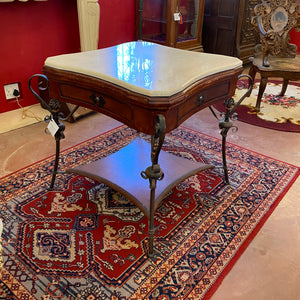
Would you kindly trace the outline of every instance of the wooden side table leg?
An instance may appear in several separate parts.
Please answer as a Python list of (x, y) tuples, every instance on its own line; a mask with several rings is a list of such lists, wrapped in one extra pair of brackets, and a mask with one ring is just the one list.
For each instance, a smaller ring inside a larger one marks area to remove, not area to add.
[(279, 96), (284, 96), (287, 89), (287, 88), (289, 81), (288, 79), (284, 79), (283, 82), (282, 88), (280, 93)]
[(260, 110), (260, 106), (262, 97), (265, 90), (267, 84), (268, 78), (264, 77), (262, 77), (260, 83), (259, 90), (256, 103), (256, 107), (255, 108), (258, 113)]
[[(256, 67), (252, 65), (249, 71), (249, 75), (252, 79), (252, 81), (249, 77), (248, 82), (249, 87), (250, 85), (252, 86), (255, 79), (256, 73), (257, 73), (257, 69)], [(246, 97), (250, 97), (252, 91), (252, 87), (247, 94)]]

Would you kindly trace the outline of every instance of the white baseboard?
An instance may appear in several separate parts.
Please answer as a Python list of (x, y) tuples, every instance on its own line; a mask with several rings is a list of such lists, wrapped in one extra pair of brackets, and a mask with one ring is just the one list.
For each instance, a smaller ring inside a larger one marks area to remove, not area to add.
[(40, 104), (35, 104), (33, 105), (0, 114), (0, 133), (2, 133), (6, 132), (36, 123), (44, 120), (44, 117), (49, 114), (49, 112), (41, 107)]

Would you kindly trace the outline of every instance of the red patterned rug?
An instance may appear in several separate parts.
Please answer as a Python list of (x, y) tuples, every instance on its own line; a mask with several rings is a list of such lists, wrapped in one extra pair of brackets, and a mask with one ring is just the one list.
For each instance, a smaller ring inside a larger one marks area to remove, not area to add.
[[(238, 114), (238, 120), (244, 122), (254, 125), (276, 130), (294, 132), (300, 132), (300, 82), (290, 82), (285, 95), (283, 96), (278, 96), (281, 90), (282, 82), (273, 80), (268, 82), (266, 89), (261, 101), (261, 108), (259, 113), (256, 112), (255, 108), (259, 85), (259, 81), (256, 79), (251, 95), (245, 99), (242, 103), (236, 110)], [(246, 80), (240, 80), (237, 87), (235, 97), (238, 101), (244, 94), (246, 92), (247, 84)], [(220, 103), (213, 106), (220, 112), (224, 111), (224, 105)]]
[[(230, 168), (231, 187), (225, 185), (220, 167), (194, 176), (176, 186), (165, 199), (155, 213), (155, 245), (158, 255), (153, 261), (146, 256), (148, 233), (147, 220), (140, 211), (125, 198), (103, 184), (90, 179), (69, 174), (59, 175), (53, 192), (47, 190), (51, 177), (53, 157), (46, 159), (1, 179), (0, 186), (1, 191), (0, 212), (4, 225), (3, 238), (4, 264), (0, 274), (0, 299), (124, 299), (208, 299), (218, 286), (295, 180), (299, 174), (299, 168), (230, 144), (228, 148), (228, 161)], [(164, 147), (166, 151), (185, 158), (221, 166), (221, 145), (219, 140), (192, 130), (180, 127), (167, 135)], [(70, 168), (103, 157), (120, 149), (136, 137), (136, 132), (126, 127), (122, 126), (85, 142), (63, 152), (61, 158), (61, 166)]]

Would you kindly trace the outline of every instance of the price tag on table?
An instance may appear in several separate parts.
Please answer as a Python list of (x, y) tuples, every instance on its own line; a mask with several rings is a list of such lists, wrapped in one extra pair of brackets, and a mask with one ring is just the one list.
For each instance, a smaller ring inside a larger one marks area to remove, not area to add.
[(56, 133), (59, 129), (59, 127), (53, 119), (52, 118), (47, 127), (47, 128), (53, 137), (54, 136), (55, 136)]
[(179, 13), (174, 13), (174, 21), (180, 21), (180, 15), (182, 15), (178, 12)]

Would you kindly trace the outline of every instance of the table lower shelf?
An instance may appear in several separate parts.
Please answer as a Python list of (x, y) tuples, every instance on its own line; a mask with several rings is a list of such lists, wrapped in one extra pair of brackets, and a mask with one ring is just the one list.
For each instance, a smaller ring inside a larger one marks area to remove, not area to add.
[[(112, 155), (91, 163), (67, 170), (66, 172), (81, 175), (95, 180), (104, 183), (122, 194), (135, 204), (145, 215), (149, 220), (150, 214), (150, 195), (149, 180), (142, 179), (141, 172), (151, 165), (151, 145), (142, 139), (138, 137), (127, 146)], [(161, 151), (159, 158), (160, 167), (164, 173), (164, 177), (161, 181), (157, 181), (157, 187), (156, 185), (154, 212), (170, 190), (179, 183), (191, 176), (208, 169), (214, 169), (213, 165), (199, 163)]]

